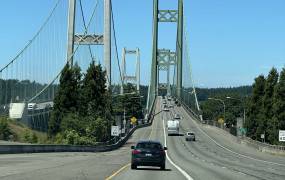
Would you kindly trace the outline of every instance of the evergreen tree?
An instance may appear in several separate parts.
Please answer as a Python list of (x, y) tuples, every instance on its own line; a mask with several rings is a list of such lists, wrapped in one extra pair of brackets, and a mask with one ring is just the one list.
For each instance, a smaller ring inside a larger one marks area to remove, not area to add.
[[(265, 139), (267, 143), (268, 141), (268, 136), (270, 132), (270, 130), (268, 130), (268, 125), (270, 125), (273, 123), (272, 121), (274, 113), (273, 110), (273, 99), (274, 89), (276, 85), (278, 82), (278, 76), (279, 76), (277, 71), (276, 68), (272, 68), (269, 73), (268, 77), (267, 77), (265, 85), (265, 89), (264, 93), (262, 111), (263, 115), (260, 119), (260, 121), (258, 125), (257, 135), (260, 136), (260, 134), (264, 133), (265, 131)], [(271, 143), (270, 140), (269, 143)]]
[(82, 107), (81, 112), (82, 115), (95, 115), (96, 117), (101, 116), (101, 117), (105, 117), (105, 112), (109, 110), (111, 108), (108, 105), (107, 100), (108, 96), (108, 92), (106, 88), (106, 84), (105, 71), (103, 71), (101, 65), (95, 65), (95, 64), (94, 60), (90, 65), (85, 76), (83, 80), (82, 91), (82, 101), (85, 103), (80, 107)]
[(256, 133), (260, 117), (261, 119), (262, 117), (262, 110), (261, 112), (262, 107), (265, 85), (265, 79), (263, 75), (261, 75), (256, 78), (254, 84), (253, 83), (252, 95), (250, 99), (249, 106), (248, 114), (248, 118), (246, 118), (246, 125), (245, 125), (247, 129), (247, 136), (248, 136), (254, 139), (257, 139)]
[(271, 127), (269, 130), (269, 140), (275, 144), (277, 143), (278, 139), (278, 130), (285, 130), (285, 87), (285, 68), (283, 68), (280, 74), (280, 77), (279, 82), (275, 89), (274, 96), (273, 112), (274, 111), (273, 121), (270, 126)]
[(61, 130), (60, 128), (61, 122), (63, 118), (67, 113), (74, 112), (78, 111), (79, 106), (80, 82), (81, 76), (80, 71), (80, 67), (76, 64), (72, 67), (67, 63), (64, 68), (61, 74), (60, 78), (60, 82), (59, 89), (55, 97), (54, 102), (54, 106), (49, 123), (49, 131), (48, 131), (50, 135), (54, 135), (60, 131)]

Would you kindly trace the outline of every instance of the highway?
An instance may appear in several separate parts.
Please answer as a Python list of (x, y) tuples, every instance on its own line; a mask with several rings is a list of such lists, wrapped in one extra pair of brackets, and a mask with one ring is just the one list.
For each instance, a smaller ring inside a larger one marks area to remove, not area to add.
[[(202, 125), (193, 120), (182, 107), (174, 107), (168, 112), (161, 111), (161, 99), (159, 96), (156, 108), (156, 114), (152, 126), (136, 130), (132, 136), (123, 147), (115, 151), (99, 153), (53, 153), (31, 154), (20, 154), (0, 155), (0, 179), (77, 179), (105, 179), (124, 180), (128, 179), (137, 180), (153, 179), (174, 180), (187, 179), (204, 180), (208, 179), (215, 180), (227, 180), (234, 179), (253, 180), (251, 179), (281, 180), (285, 180), (285, 157), (272, 155), (260, 152), (235, 142), (231, 136), (219, 129)], [(130, 146), (135, 144), (139, 139), (148, 139), (159, 140), (162, 144), (166, 144), (168, 148), (167, 155), (166, 170), (163, 171), (158, 168), (152, 167), (139, 167), (138, 170), (130, 170), (131, 151)], [(181, 136), (168, 136), (165, 127), (166, 121), (171, 118), (176, 113), (180, 114), (182, 118), (180, 122), (181, 130)], [(196, 135), (196, 142), (186, 142), (183, 134), (191, 129)]]

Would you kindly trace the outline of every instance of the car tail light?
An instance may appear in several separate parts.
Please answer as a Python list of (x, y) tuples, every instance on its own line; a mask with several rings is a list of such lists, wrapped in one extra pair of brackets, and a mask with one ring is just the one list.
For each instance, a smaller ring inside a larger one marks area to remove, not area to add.
[(133, 149), (132, 154), (140, 154), (142, 152), (139, 150), (134, 150)]

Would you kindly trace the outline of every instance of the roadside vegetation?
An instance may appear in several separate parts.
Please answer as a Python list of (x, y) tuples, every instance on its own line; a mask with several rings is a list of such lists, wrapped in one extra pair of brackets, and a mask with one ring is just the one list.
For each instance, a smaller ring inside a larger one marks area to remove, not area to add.
[[(197, 88), (197, 92), (201, 107), (204, 120), (213, 120), (218, 122), (219, 119), (224, 118), (223, 109), (223, 105), (221, 102), (207, 99), (210, 98), (208, 97), (221, 99), (225, 102), (226, 108), (225, 118), (226, 128), (229, 128), (232, 134), (235, 134), (236, 128), (235, 126), (237, 117), (243, 117), (243, 110), (245, 106), (246, 114), (245, 127), (247, 132), (246, 135), (255, 140), (262, 141), (261, 134), (265, 134), (265, 142), (272, 144), (283, 144), (278, 141), (278, 130), (285, 130), (285, 69), (283, 68), (279, 75), (277, 68), (272, 68), (267, 76), (261, 75), (255, 78), (255, 80), (252, 86), (246, 86), (231, 88), (212, 88), (214, 89)], [(231, 97), (235, 99), (228, 99), (225, 97)], [(238, 99), (240, 100), (233, 100)]]
[(43, 144), (52, 143), (48, 141), (46, 133), (41, 132), (33, 130), (32, 130), (25, 125), (21, 123), (14, 120), (9, 119), (6, 117), (0, 117), (0, 140), (10, 141), (14, 141), (24, 143), (38, 143)]
[(143, 115), (137, 112), (139, 108), (141, 113), (142, 105), (137, 103), (140, 101), (139, 95), (136, 93), (122, 97), (125, 101), (121, 101), (120, 97), (112, 97), (112, 93), (106, 88), (106, 73), (102, 68), (100, 64), (96, 65), (93, 61), (87, 70), (86, 74), (82, 73), (80, 67), (76, 64), (71, 67), (68, 63), (64, 68), (60, 78), (60, 82), (57, 93), (54, 100), (54, 105), (49, 124), (48, 133), (49, 139), (55, 143), (62, 144), (90, 145), (94, 145), (99, 142), (105, 142), (111, 139), (110, 133), (111, 125), (115, 125), (114, 115), (121, 115), (121, 119), (125, 108), (127, 117), (134, 116), (138, 116), (135, 118), (139, 118)]
[(248, 118), (246, 122), (246, 126), (248, 130), (247, 135), (253, 139), (261, 141), (261, 134), (265, 134), (265, 142), (272, 144), (282, 144), (278, 140), (278, 134), (279, 130), (285, 130), (285, 68), (283, 68), (279, 76), (279, 74), (276, 68), (272, 68), (269, 73), (267, 77), (263, 75), (258, 76), (255, 80), (253, 87), (253, 91), (252, 95), (249, 100), (248, 107)]

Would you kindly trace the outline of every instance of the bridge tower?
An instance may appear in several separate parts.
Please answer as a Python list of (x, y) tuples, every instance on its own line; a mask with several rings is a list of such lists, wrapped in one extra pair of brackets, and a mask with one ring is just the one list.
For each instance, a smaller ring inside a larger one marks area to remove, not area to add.
[[(170, 75), (169, 70), (171, 65), (174, 65), (175, 69), (177, 75), (175, 80), (176, 82), (176, 94), (178, 98), (181, 98), (182, 80), (182, 60), (183, 38), (183, 0), (178, 0), (178, 8), (175, 10), (159, 10), (158, 5), (159, 7), (159, 0), (153, 0), (153, 45), (152, 54), (151, 77), (151, 81), (150, 86), (149, 97), (154, 97), (158, 95), (158, 89), (160, 85), (159, 82), (159, 71), (167, 71), (167, 87), (163, 83), (161, 87), (167, 88), (167, 92), (170, 95), (170, 84), (169, 77)], [(177, 30), (176, 51), (173, 52), (169, 49), (164, 49), (166, 48), (160, 49), (158, 47), (158, 29), (159, 23), (177, 23)], [(150, 103), (153, 100), (149, 99)]]
[[(121, 66), (122, 72), (122, 77), (121, 94), (125, 93), (124, 92), (124, 84), (129, 83), (127, 82), (135, 83), (136, 85), (136, 89), (138, 93), (140, 89), (140, 52), (139, 48), (136, 48), (136, 50), (128, 50), (125, 48), (123, 48), (122, 55), (122, 62)], [(136, 65), (135, 70), (136, 68), (135, 74), (134, 76), (130, 75), (127, 75), (126, 70), (126, 55), (128, 54), (135, 55), (136, 57)]]
[(74, 44), (83, 45), (103, 45), (104, 47), (104, 58), (105, 68), (107, 75), (107, 87), (110, 87), (111, 83), (111, 0), (104, 0), (104, 34), (87, 34), (86, 32), (82, 34), (75, 34), (75, 20), (76, 0), (69, 0), (68, 22), (68, 29), (67, 58), (68, 62), (69, 60), (70, 65), (73, 65), (73, 60)]

